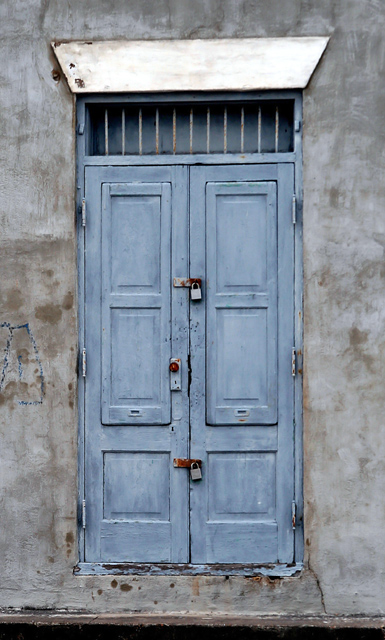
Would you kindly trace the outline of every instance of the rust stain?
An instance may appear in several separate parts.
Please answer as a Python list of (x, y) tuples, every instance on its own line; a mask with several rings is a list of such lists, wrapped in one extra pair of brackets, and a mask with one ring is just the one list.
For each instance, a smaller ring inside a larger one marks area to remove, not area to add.
[(124, 583), (120, 585), (120, 587), (121, 591), (126, 592), (128, 592), (132, 590), (133, 588), (132, 586), (126, 583)]
[(117, 585), (118, 587), (118, 582), (114, 579), (113, 581), (112, 579), (111, 586), (114, 589), (116, 589)]
[(72, 531), (71, 531), (66, 534), (66, 542), (69, 544), (73, 544), (74, 542), (74, 536)]
[(85, 88), (85, 84), (83, 80), (80, 78), (76, 78), (75, 80), (75, 84), (80, 88)]

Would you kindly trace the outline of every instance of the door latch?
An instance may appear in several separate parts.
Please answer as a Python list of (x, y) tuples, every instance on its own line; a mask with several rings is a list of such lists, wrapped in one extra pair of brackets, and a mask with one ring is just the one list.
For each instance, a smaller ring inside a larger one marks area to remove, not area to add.
[(190, 470), (190, 478), (195, 481), (202, 479), (202, 461), (199, 459), (175, 458), (173, 462), (175, 468), (186, 468)]
[(181, 360), (176, 358), (171, 358), (169, 366), (170, 376), (170, 391), (181, 391)]
[(173, 287), (185, 287), (190, 288), (190, 294), (191, 300), (198, 301), (202, 299), (202, 278), (173, 278)]

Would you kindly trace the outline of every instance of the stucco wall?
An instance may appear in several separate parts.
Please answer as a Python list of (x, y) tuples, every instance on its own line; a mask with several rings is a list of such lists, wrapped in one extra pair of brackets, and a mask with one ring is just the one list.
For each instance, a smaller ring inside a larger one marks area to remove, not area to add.
[[(4, 0), (0, 5), (1, 42), (0, 101), (1, 324), (18, 327), (28, 323), (28, 329), (14, 329), (14, 339), (35, 345), (31, 383), (22, 399), (36, 404), (21, 404), (16, 372), (8, 372), (1, 395), (1, 572), (0, 606), (86, 609), (92, 611), (178, 611), (268, 614), (276, 613), (385, 614), (383, 539), (385, 529), (384, 404), (383, 373), (385, 362), (384, 252), (385, 248), (384, 181), (385, 118), (384, 114), (385, 8), (381, 0), (269, 0), (115, 0)], [(280, 36), (331, 35), (329, 46), (304, 96), (304, 164), (305, 396), (304, 400), (306, 568), (299, 577), (276, 580), (229, 577), (74, 577), (71, 570), (76, 562), (77, 438), (76, 385), (77, 328), (74, 205), (75, 177), (73, 99), (64, 82), (53, 79), (52, 71), (57, 66), (50, 49), (50, 41), (66, 39), (164, 38)], [(41, 380), (39, 362), (44, 372), (44, 400), (39, 404)], [(3, 346), (11, 327), (0, 327)]]

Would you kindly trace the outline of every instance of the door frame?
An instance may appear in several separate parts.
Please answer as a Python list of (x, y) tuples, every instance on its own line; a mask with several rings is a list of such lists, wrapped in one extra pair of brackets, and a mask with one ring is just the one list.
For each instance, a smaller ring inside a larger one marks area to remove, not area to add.
[[(302, 132), (302, 91), (251, 91), (247, 92), (215, 92), (151, 94), (135, 94), (123, 95), (99, 94), (76, 96), (76, 175), (75, 220), (77, 232), (78, 316), (78, 481), (78, 499), (77, 510), (79, 527), (78, 532), (79, 563), (74, 570), (75, 575), (109, 574), (222, 575), (248, 575), (289, 576), (294, 575), (303, 568), (304, 541), (303, 520), (303, 382), (303, 243)], [(132, 166), (181, 164), (185, 165), (220, 164), (275, 164), (289, 163), (294, 165), (295, 192), (293, 197), (294, 251), (294, 314), (296, 361), (296, 375), (294, 381), (294, 429), (295, 439), (294, 480), (296, 512), (295, 516), (294, 561), (293, 565), (279, 565), (259, 566), (245, 565), (244, 569), (215, 565), (200, 566), (190, 565), (108, 565), (84, 562), (85, 537), (84, 532), (83, 504), (85, 488), (84, 478), (85, 466), (85, 387), (83, 373), (83, 346), (85, 342), (85, 253), (83, 217), (88, 212), (83, 207), (85, 166)], [(191, 104), (204, 101), (217, 102), (233, 102), (284, 100), (294, 100), (294, 151), (289, 153), (215, 154), (202, 154), (154, 155), (96, 156), (88, 155), (90, 120), (87, 106), (98, 104), (108, 105), (139, 102), (152, 104), (166, 102)]]

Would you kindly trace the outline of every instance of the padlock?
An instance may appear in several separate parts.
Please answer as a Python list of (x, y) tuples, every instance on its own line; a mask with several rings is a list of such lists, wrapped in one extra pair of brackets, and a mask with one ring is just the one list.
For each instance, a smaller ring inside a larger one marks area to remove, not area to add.
[(201, 469), (198, 463), (197, 462), (193, 462), (190, 468), (190, 472), (191, 480), (195, 480), (194, 481), (203, 479), (202, 478), (202, 474)]
[(201, 292), (201, 288), (198, 282), (193, 282), (191, 285), (191, 299), (194, 300), (201, 300), (202, 297)]

